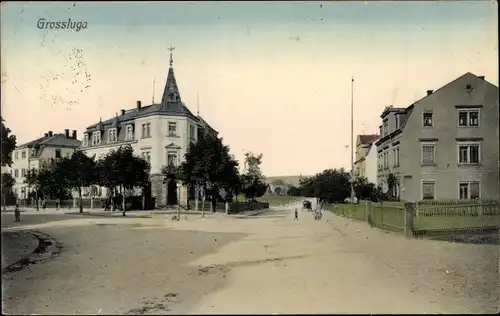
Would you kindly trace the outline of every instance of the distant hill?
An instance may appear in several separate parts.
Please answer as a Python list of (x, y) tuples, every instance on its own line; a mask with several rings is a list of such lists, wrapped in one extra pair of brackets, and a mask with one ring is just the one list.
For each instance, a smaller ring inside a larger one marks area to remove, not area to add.
[[(292, 175), (290, 176), (276, 176), (266, 177), (266, 183), (269, 184), (270, 184), (276, 181), (281, 181), (285, 184), (296, 186), (300, 185), (299, 184), (300, 175)], [(308, 175), (304, 175), (301, 177), (309, 177)]]

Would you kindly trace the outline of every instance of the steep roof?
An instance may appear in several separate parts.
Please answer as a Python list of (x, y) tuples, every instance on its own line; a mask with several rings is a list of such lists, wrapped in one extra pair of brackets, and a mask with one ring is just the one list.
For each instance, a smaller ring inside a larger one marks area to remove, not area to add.
[(51, 136), (45, 136), (34, 140), (16, 147), (16, 149), (29, 148), (36, 146), (41, 146), (68, 147), (75, 147), (73, 148), (79, 147), (81, 143), (78, 139), (68, 138), (62, 133), (58, 133)]
[[(133, 120), (137, 118), (155, 115), (178, 116), (188, 117), (195, 121), (206, 125), (211, 128), (211, 127), (198, 116), (195, 116), (182, 101), (180, 95), (174, 72), (173, 66), (172, 53), (170, 56), (170, 64), (162, 97), (161, 102), (139, 107), (136, 107), (125, 111), (125, 113), (119, 113), (114, 117), (106, 120), (101, 123), (104, 125), (117, 125), (124, 122)], [(99, 129), (99, 122), (87, 127), (88, 130)]]
[(380, 136), (376, 134), (369, 134), (367, 135), (358, 135), (359, 141), (361, 145), (368, 145), (372, 143), (374, 141)]

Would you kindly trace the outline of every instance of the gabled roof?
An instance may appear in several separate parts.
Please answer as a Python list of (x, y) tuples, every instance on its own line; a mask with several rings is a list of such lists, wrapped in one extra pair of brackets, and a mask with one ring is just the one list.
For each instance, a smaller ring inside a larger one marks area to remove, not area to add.
[(51, 136), (45, 136), (29, 142), (16, 147), (16, 149), (29, 148), (36, 146), (41, 146), (68, 147), (75, 147), (73, 148), (80, 147), (81, 141), (71, 138), (67, 138), (62, 132), (58, 134), (54, 134)]
[(368, 145), (370, 144), (374, 141), (380, 136), (376, 134), (369, 134), (367, 135), (358, 135), (358, 138), (359, 144), (364, 145)]
[[(475, 82), (477, 83), (480, 80), (487, 83), (492, 86), (498, 88), (498, 87), (491, 83), (486, 81), (484, 77), (480, 77), (470, 72), (467, 72), (457, 78), (435, 90), (436, 91), (429, 90), (429, 93), (420, 99), (414, 102), (409, 106), (405, 108), (398, 108), (386, 107), (382, 113), (381, 118), (382, 118), (389, 112), (393, 110), (397, 111), (403, 114), (401, 122), (400, 128), (385, 137), (389, 137), (395, 133), (399, 133), (403, 130), (411, 115), (413, 111), (414, 107), (427, 98), (434, 95), (444, 89), (448, 87), (456, 84), (462, 81), (468, 84), (476, 85), (472, 84)], [(467, 87), (463, 86), (464, 90)], [(379, 142), (377, 139), (377, 143)], [(382, 140), (382, 138), (379, 139)]]

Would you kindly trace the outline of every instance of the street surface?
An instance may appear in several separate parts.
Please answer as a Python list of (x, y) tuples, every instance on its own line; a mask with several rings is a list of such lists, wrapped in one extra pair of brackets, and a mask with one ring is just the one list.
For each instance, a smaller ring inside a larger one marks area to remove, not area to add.
[(150, 218), (94, 217), (63, 215), (28, 215), (22, 218), (21, 226), (6, 228), (2, 213), (2, 231), (33, 229), (49, 235), (64, 243), (64, 248), (58, 257), (3, 276), (3, 310), (10, 314), (92, 314), (281, 313), (497, 313), (499, 308), (499, 248), (495, 245), (471, 245), (434, 241), (412, 240), (325, 212), (322, 221), (315, 221), (312, 214), (300, 211), (299, 221), (293, 221), (293, 209), (302, 207), (298, 204), (247, 218), (228, 217), (222, 214), (212, 214), (203, 219), (198, 215), (189, 215), (177, 223), (168, 215), (154, 215)]

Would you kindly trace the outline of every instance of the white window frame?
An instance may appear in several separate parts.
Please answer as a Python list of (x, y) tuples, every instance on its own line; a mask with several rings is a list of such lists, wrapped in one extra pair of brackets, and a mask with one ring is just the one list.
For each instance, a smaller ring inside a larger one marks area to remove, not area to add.
[(194, 125), (190, 124), (189, 127), (189, 137), (191, 140), (195, 140), (196, 130)]
[[(167, 130), (168, 136), (170, 136), (177, 137), (177, 122), (169, 121), (168, 124), (168, 132)], [(173, 131), (170, 130), (171, 126), (173, 127)]]
[[(424, 192), (423, 188), (424, 184), (431, 183), (433, 184), (433, 199), (431, 200), (435, 200), (436, 198), (436, 182), (437, 181), (428, 179), (426, 180), (421, 180), (421, 187), (420, 185), (421, 193), (421, 200), (424, 200)], [(429, 200), (431, 199), (426, 199)]]
[(478, 185), (478, 195), (479, 195), (477, 199), (481, 199), (481, 181), (479, 180), (471, 180), (467, 181), (459, 181), (458, 184), (458, 194), (457, 198), (460, 199), (460, 188), (462, 184), (467, 184), (467, 198), (465, 199), (470, 200), (471, 198), (471, 192), (470, 185), (473, 183), (477, 183)]
[[(108, 137), (107, 142), (110, 143), (114, 143), (118, 141), (118, 133), (117, 128), (111, 128), (109, 129), (108, 130)], [(114, 135), (114, 138), (112, 139), (111, 135)]]
[(21, 159), (26, 159), (26, 150), (23, 150), (21, 153)]
[(388, 119), (384, 119), (386, 120), (383, 120), (383, 125), (382, 123), (383, 129), (383, 136), (385, 136), (389, 134), (388, 127)]
[[(429, 128), (434, 127), (434, 116), (432, 111), (424, 111), (422, 114), (422, 126), (425, 128)], [(430, 125), (426, 125), (425, 122), (425, 115), (427, 114), (431, 114)]]
[[(476, 165), (481, 163), (481, 143), (479, 142), (461, 142), (457, 144), (457, 163), (461, 165)], [(470, 162), (470, 150), (471, 146), (475, 146), (477, 145), (478, 147), (478, 162)], [(467, 152), (467, 161), (465, 162), (460, 162), (460, 147), (464, 147), (462, 146), (466, 146), (468, 147)]]
[(142, 133), (141, 138), (150, 138), (151, 136), (151, 124), (149, 123), (146, 123), (142, 124)]
[(394, 167), (398, 167), (400, 164), (400, 153), (399, 146), (395, 146), (397, 147), (393, 147), (393, 154), (394, 158), (393, 160), (394, 164), (393, 165)]
[(96, 131), (92, 133), (92, 145), (100, 145), (101, 141), (101, 133), (100, 131)]
[[(436, 164), (436, 143), (432, 143), (424, 142), (425, 143), (421, 143), (421, 164), (424, 165), (431, 165)], [(423, 148), (428, 146), (432, 146), (433, 150), (433, 161), (431, 162), (424, 162)]]
[(151, 152), (149, 151), (143, 151), (141, 155), (142, 155), (142, 158), (148, 162), (150, 165), (151, 161)]
[(177, 151), (175, 151), (167, 150), (167, 167), (169, 164), (169, 157), (171, 154), (175, 155), (176, 159), (175, 157), (175, 163), (172, 165), (177, 166), (178, 166), (178, 161), (179, 157), (177, 156), (179, 156)]
[(129, 142), (130, 141), (134, 139), (133, 126), (130, 124), (126, 126), (126, 138)]
[(17, 150), (15, 153), (14, 151), (14, 156), (15, 160), (19, 159), (19, 153)]
[[(457, 114), (457, 127), (462, 128), (475, 128), (480, 127), (481, 123), (481, 113), (480, 109), (458, 109)], [(473, 112), (477, 112), (478, 114), (478, 124), (476, 125), (470, 125), (470, 113)], [(466, 113), (466, 125), (460, 125), (460, 113)]]
[(18, 169), (14, 169), (14, 177), (17, 178), (19, 177), (19, 174)]

